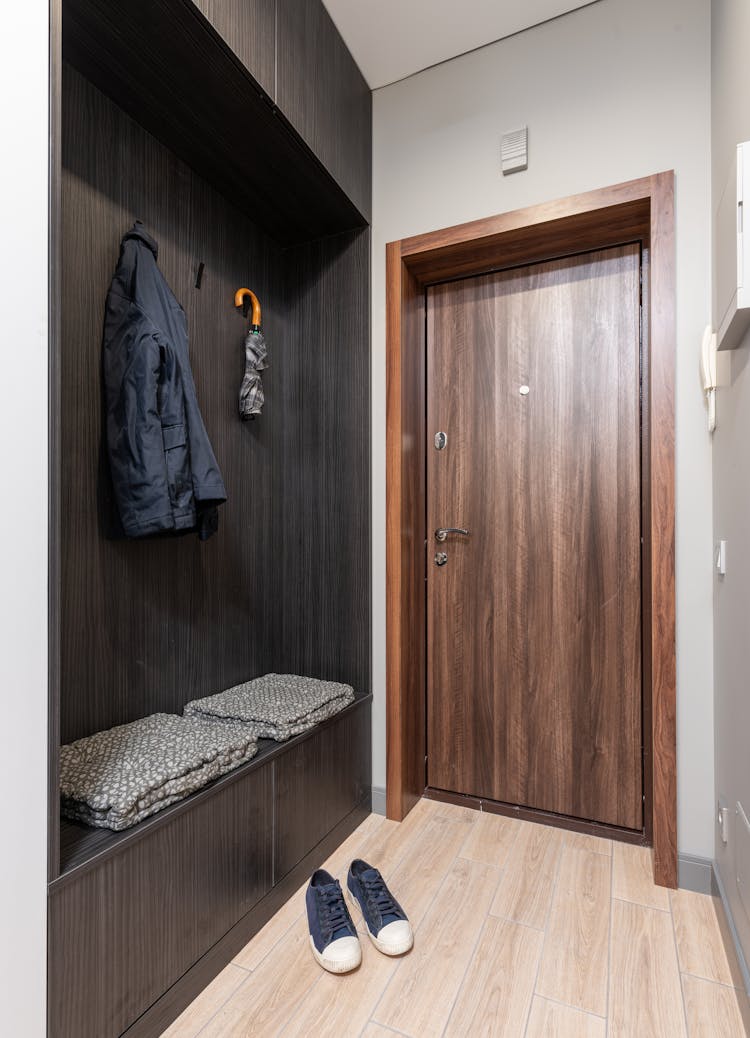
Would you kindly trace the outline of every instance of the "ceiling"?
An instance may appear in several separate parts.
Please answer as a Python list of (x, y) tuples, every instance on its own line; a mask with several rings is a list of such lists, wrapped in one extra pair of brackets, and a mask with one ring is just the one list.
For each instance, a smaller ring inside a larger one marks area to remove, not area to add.
[(324, 0), (325, 5), (371, 88), (376, 89), (429, 67), (578, 8), (586, 6), (593, 0), (463, 0), (457, 4), (455, 0)]

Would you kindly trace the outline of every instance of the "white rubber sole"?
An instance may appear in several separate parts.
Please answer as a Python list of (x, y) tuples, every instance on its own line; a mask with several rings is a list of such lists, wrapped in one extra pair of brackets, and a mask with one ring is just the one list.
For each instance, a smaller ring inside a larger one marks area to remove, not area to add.
[(350, 972), (360, 966), (362, 959), (361, 950), (358, 946), (356, 953), (345, 959), (339, 960), (334, 960), (327, 958), (324, 953), (318, 952), (313, 939), (312, 935), (309, 936), (310, 945), (313, 955), (320, 966), (328, 972), (336, 974), (342, 974)]
[(399, 956), (404, 954), (411, 950), (413, 946), (413, 933), (408, 940), (395, 945), (382, 942), (370, 932), (358, 901), (351, 892), (347, 884), (346, 886), (346, 895), (352, 907), (362, 919), (367, 934), (374, 946), (383, 954), (393, 957)]

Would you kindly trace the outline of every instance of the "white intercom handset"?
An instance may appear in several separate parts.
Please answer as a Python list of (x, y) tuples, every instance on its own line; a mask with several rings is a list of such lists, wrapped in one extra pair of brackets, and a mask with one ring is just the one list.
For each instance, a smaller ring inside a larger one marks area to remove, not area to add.
[(717, 371), (717, 337), (709, 324), (704, 331), (701, 353), (701, 372), (704, 391), (706, 395), (708, 410), (708, 432), (712, 434), (716, 427), (716, 403)]

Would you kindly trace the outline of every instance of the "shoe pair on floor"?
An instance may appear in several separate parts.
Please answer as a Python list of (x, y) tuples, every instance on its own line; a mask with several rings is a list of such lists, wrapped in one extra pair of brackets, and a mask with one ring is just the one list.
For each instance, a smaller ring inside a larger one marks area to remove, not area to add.
[[(316, 959), (323, 968), (333, 973), (345, 973), (358, 967), (361, 962), (361, 949), (358, 936), (338, 881), (323, 869), (319, 869), (312, 876), (306, 895), (306, 902), (311, 948)], [(378, 870), (358, 858), (351, 864), (347, 878), (347, 891), (350, 900), (361, 912), (370, 938), (377, 949), (386, 955), (397, 956), (409, 951), (413, 944), (413, 933), (406, 914), (390, 892)]]

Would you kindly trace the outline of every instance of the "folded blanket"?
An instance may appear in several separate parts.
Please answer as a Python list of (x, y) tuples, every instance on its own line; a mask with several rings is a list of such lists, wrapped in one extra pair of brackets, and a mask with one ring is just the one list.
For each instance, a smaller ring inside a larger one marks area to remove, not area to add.
[(257, 751), (257, 739), (250, 727), (241, 723), (211, 720), (198, 716), (188, 717), (166, 714), (154, 715), (92, 735), (62, 747), (60, 756), (61, 808), (64, 815), (92, 826), (120, 830), (128, 828), (186, 796), (253, 757)]
[(307, 730), (316, 724), (334, 715), (354, 700), (354, 690), (348, 685), (301, 676), (271, 673), (214, 695), (192, 701), (185, 706), (186, 716), (198, 715), (246, 722), (251, 724), (257, 737), (282, 741)]

